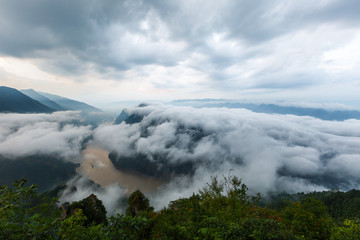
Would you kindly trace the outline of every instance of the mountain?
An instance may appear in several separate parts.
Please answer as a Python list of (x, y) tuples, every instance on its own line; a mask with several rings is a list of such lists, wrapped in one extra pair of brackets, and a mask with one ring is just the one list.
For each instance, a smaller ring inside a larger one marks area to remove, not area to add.
[(195, 99), (191, 100), (176, 100), (171, 102), (171, 104), (179, 106), (191, 106), (199, 108), (223, 108), (221, 107), (230, 108), (244, 108), (258, 113), (281, 114), (290, 114), (300, 116), (310, 116), (318, 118), (324, 120), (339, 121), (343, 121), (347, 119), (360, 119), (360, 111), (354, 110), (331, 110), (319, 108), (306, 107), (294, 106), (287, 106), (272, 104), (264, 104), (244, 103), (229, 101), (222, 99)]
[[(124, 122), (127, 124), (132, 124), (141, 122), (145, 115), (143, 113), (141, 114), (134, 112), (130, 113), (125, 109), (123, 109), (118, 117), (115, 119), (114, 124), (116, 124), (116, 125), (121, 123)], [(142, 103), (137, 106), (140, 107), (140, 108), (148, 106), (148, 104)]]
[(22, 93), (37, 101), (38, 101), (44, 105), (50, 108), (54, 109), (58, 111), (62, 111), (67, 110), (67, 109), (57, 103), (42, 95), (35, 91), (36, 90), (31, 89), (27, 89), (25, 90), (21, 90)]
[(126, 110), (125, 108), (124, 110), (122, 110), (120, 114), (116, 119), (114, 123), (115, 124), (119, 124), (123, 122), (124, 121), (129, 118), (129, 115), (127, 111)]
[(54, 112), (54, 109), (48, 107), (35, 100), (15, 89), (3, 86), (1, 86), (0, 89), (0, 112), (4, 112), (27, 113), (49, 113)]
[(67, 162), (60, 158), (55, 156), (35, 155), (24, 157), (20, 157), (16, 159), (8, 158), (0, 154), (0, 183), (3, 184), (11, 185), (15, 180), (19, 180), (23, 178), (26, 178), (30, 184), (36, 184), (39, 186), (38, 190), (43, 191), (48, 190), (53, 188), (61, 183), (64, 183), (76, 175), (76, 168), (80, 166), (78, 164)]
[(129, 114), (125, 108), (116, 119), (114, 123), (115, 124), (119, 124), (123, 122), (125, 122), (127, 124), (132, 124), (141, 122), (144, 116), (142, 115), (136, 114), (138, 113), (133, 113)]
[(102, 112), (101, 110), (85, 103), (71, 99), (62, 97), (57, 95), (50, 94), (42, 92), (38, 92), (38, 93), (47, 98), (55, 102), (65, 108), (69, 110), (80, 110), (86, 113), (93, 112)]
[[(165, 181), (170, 179), (174, 175), (190, 174), (190, 175), (194, 173), (194, 166), (192, 162), (185, 159), (180, 162), (172, 163), (166, 154), (156, 153), (151, 156), (150, 159), (148, 155), (140, 153), (132, 154), (129, 156), (121, 156), (114, 151), (110, 152), (109, 157), (115, 168), (121, 171), (133, 173), (160, 179)], [(124, 109), (116, 119), (114, 122), (115, 126), (123, 122), (130, 125), (140, 123), (151, 111), (137, 111)], [(184, 126), (179, 126), (177, 130), (178, 134), (188, 134), (190, 139), (198, 141), (207, 136), (202, 130), (201, 128), (194, 128), (188, 129)], [(149, 129), (156, 126), (161, 123), (162, 120), (158, 121), (151, 121), (141, 127), (139, 134), (145, 138), (149, 136)], [(139, 109), (148, 106), (147, 104), (140, 104), (136, 107)], [(198, 164), (201, 160), (199, 158)]]

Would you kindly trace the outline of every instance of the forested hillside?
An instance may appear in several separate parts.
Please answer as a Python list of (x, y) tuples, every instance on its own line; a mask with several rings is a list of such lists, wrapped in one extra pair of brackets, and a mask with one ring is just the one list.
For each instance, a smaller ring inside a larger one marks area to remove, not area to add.
[[(101, 201), (93, 194), (79, 202), (67, 203), (60, 207), (56, 205), (56, 198), (48, 198), (53, 192), (48, 192), (38, 196), (35, 185), (26, 186), (26, 180), (17, 181), (12, 188), (6, 185), (0, 187), (0, 239), (334, 239), (359, 239), (360, 224), (358, 219), (360, 190), (353, 190), (347, 193), (335, 192), (328, 192), (292, 195), (283, 194), (273, 198), (267, 206), (259, 206), (260, 195), (250, 197), (247, 193), (247, 187), (236, 177), (225, 177), (220, 180), (213, 178), (211, 182), (197, 193), (187, 198), (181, 198), (169, 203), (168, 207), (158, 211), (154, 211), (148, 199), (139, 190), (132, 193), (128, 199), (128, 206), (125, 214), (107, 217), (105, 208)], [(300, 201), (291, 201), (295, 199)]]

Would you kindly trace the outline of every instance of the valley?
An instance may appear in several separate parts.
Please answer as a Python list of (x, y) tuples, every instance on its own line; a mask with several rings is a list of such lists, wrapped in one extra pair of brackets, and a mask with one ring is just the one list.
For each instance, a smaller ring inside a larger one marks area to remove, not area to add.
[(113, 165), (109, 158), (108, 159), (109, 152), (99, 147), (92, 145), (88, 145), (85, 150), (82, 151), (82, 155), (83, 161), (77, 169), (77, 171), (80, 175), (85, 176), (103, 187), (107, 187), (113, 184), (118, 184), (122, 187), (126, 189), (126, 193), (129, 194), (137, 190), (144, 192), (154, 192), (157, 188), (163, 184), (163, 182), (157, 179), (139, 174), (122, 171), (117, 170)]

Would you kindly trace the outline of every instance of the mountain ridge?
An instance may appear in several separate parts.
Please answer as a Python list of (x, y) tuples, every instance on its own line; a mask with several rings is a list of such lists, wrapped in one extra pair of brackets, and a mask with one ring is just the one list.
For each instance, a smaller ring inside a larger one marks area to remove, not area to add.
[(0, 112), (5, 112), (28, 113), (51, 113), (55, 111), (55, 109), (53, 109), (28, 96), (16, 89), (4, 86), (0, 86)]
[(67, 110), (67, 109), (55, 102), (44, 96), (40, 94), (36, 91), (32, 89), (25, 89), (19, 91), (33, 99), (38, 101), (44, 105), (49, 107), (50, 108), (54, 109), (58, 111), (62, 111)]
[(331, 110), (318, 107), (311, 107), (295, 106), (289, 105), (289, 106), (274, 104), (257, 103), (240, 102), (232, 101), (221, 99), (181, 99), (179, 100), (175, 100), (169, 103), (176, 106), (192, 106), (198, 108), (242, 108), (247, 109), (251, 111), (259, 113), (278, 114), (289, 114), (299, 116), (309, 116), (317, 118), (324, 120), (337, 121), (343, 121), (349, 119), (360, 119), (360, 111), (356, 110), (344, 109), (337, 109)]
[(63, 97), (58, 95), (51, 94), (43, 92), (37, 92), (41, 95), (55, 102), (61, 106), (69, 110), (80, 110), (86, 113), (93, 112), (101, 112), (103, 111), (99, 109), (83, 102), (78, 101), (68, 98)]

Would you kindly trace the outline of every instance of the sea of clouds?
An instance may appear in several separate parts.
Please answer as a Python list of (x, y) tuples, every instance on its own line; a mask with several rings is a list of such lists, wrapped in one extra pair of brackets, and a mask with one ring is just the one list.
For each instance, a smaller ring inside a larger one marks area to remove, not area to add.
[(267, 193), (284, 191), (293, 192), (328, 190), (334, 188), (345, 190), (359, 187), (360, 179), (360, 120), (332, 121), (326, 121), (311, 117), (288, 115), (273, 115), (253, 112), (243, 109), (213, 108), (205, 108), (197, 109), (190, 107), (178, 107), (162, 105), (151, 105), (129, 109), (128, 113), (143, 117), (142, 121), (133, 124), (105, 125), (99, 126), (94, 132), (94, 141), (108, 150), (116, 152), (121, 158), (139, 154), (146, 155), (149, 160), (156, 163), (157, 159), (153, 156), (163, 156), (174, 165), (189, 161), (193, 163), (194, 173), (175, 177), (150, 196), (156, 206), (163, 206), (169, 201), (185, 195), (191, 195), (210, 181), (211, 176), (222, 176), (230, 173), (237, 176), (249, 187), (251, 193), (261, 192), (265, 197)]
[[(260, 192), (264, 196), (271, 192), (302, 192), (328, 190), (335, 188), (346, 190), (360, 187), (360, 120), (326, 121), (311, 117), (257, 113), (242, 109), (177, 107), (165, 105), (151, 105), (126, 109), (129, 115), (134, 114), (141, 117), (142, 121), (130, 124), (123, 122), (117, 125), (110, 123), (101, 124), (94, 129), (84, 123), (78, 124), (81, 120), (77, 112), (59, 112), (51, 114), (0, 114), (0, 154), (12, 158), (34, 154), (56, 154), (68, 161), (79, 162), (82, 142), (88, 137), (92, 137), (91, 143), (115, 153), (120, 157), (134, 157), (140, 154), (161, 168), (162, 164), (157, 156), (161, 156), (174, 166), (192, 162), (192, 171), (188, 174), (175, 175), (167, 181), (155, 192), (147, 193), (152, 205), (159, 209), (167, 205), (169, 201), (188, 196), (205, 186), (212, 176), (234, 175), (240, 178), (249, 188), (249, 193), (254, 194)], [(119, 200), (126, 192), (119, 186), (113, 185), (104, 190), (91, 189), (82, 184), (82, 180), (72, 180), (71, 185), (78, 185), (79, 191), (72, 193), (68, 191), (62, 194), (63, 201), (78, 200), (93, 191), (103, 200), (110, 213), (115, 211)]]
[(67, 161), (78, 162), (81, 149), (82, 142), (92, 134), (91, 127), (85, 124), (79, 113), (75, 111), (66, 111), (62, 112), (57, 112), (50, 114), (16, 114), (14, 113), (0, 114), (0, 155), (12, 159), (34, 155), (55, 155), (61, 157)]

